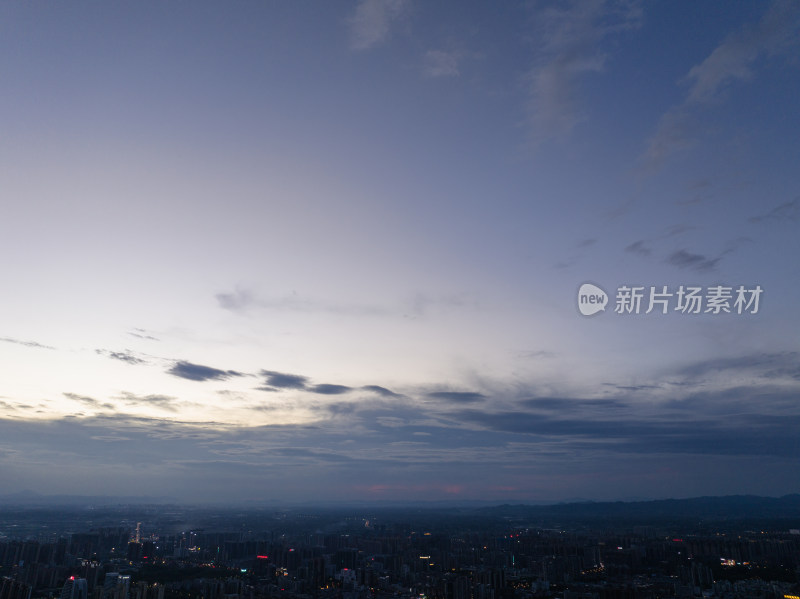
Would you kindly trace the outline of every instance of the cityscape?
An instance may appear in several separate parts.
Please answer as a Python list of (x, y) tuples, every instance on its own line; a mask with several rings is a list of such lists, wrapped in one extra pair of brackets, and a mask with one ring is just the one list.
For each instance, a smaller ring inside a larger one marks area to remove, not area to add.
[(540, 506), (511, 505), (484, 507), (433, 506), (397, 507), (280, 508), (261, 506), (215, 507), (164, 505), (68, 506), (5, 506), (0, 509), (0, 599), (519, 599), (550, 598), (575, 599), (698, 597), (729, 599), (789, 599), (800, 592), (800, 495), (779, 498), (735, 497), (629, 503), (593, 503)]

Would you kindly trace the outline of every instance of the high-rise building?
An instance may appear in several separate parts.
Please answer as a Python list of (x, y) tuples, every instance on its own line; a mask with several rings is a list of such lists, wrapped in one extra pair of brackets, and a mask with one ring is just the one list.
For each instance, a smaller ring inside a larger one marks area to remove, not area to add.
[(127, 559), (132, 562), (138, 562), (142, 560), (142, 544), (137, 542), (129, 542), (127, 550)]
[(130, 586), (130, 575), (120, 575), (119, 572), (107, 572), (105, 578), (103, 588), (102, 599), (127, 599), (129, 594)]
[(82, 578), (76, 578), (75, 576), (71, 576), (66, 581), (63, 587), (60, 595), (60, 599), (88, 599), (88, 587), (86, 579)]
[(30, 599), (32, 590), (32, 586), (21, 581), (12, 579), (8, 577), (3, 577), (0, 581), (0, 599)]

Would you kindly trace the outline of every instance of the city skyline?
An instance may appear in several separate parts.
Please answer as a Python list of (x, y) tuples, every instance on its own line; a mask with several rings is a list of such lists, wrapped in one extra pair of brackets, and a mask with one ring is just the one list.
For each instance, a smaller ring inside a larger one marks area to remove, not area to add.
[[(0, 6), (2, 238), (0, 469), (4, 493), (169, 496), (181, 501), (534, 501), (644, 499), (740, 494), (781, 495), (800, 492), (800, 321), (797, 306), (800, 289), (800, 181), (796, 168), (800, 127), (800, 5), (790, 1), (715, 4), (586, 0), (503, 5), (363, 0), (345, 3), (39, 4)], [(605, 311), (581, 315), (578, 291), (587, 282), (606, 294)], [(640, 310), (620, 302), (625, 290), (641, 293)], [(691, 288), (704, 303), (687, 311), (684, 298)], [(729, 298), (714, 310), (713, 294)]]

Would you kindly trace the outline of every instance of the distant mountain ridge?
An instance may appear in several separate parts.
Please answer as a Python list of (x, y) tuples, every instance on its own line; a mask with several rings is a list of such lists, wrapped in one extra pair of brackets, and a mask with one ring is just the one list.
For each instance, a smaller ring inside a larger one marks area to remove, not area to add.
[(590, 519), (641, 519), (645, 518), (664, 519), (682, 519), (693, 518), (708, 520), (781, 519), (798, 518), (798, 525), (800, 529), (800, 494), (790, 494), (778, 498), (750, 495), (710, 496), (682, 499), (671, 499), (625, 502), (587, 502), (558, 504), (539, 506), (521, 505), (505, 505), (480, 509), (487, 514), (506, 517)]
[[(386, 510), (413, 508), (425, 511), (449, 510), (462, 515), (472, 514), (483, 517), (549, 521), (565, 520), (578, 521), (604, 521), (690, 520), (719, 521), (757, 519), (798, 519), (797, 526), (791, 528), (800, 528), (800, 494), (790, 494), (778, 498), (752, 495), (706, 496), (693, 498), (603, 502), (583, 501), (566, 503), (536, 504), (507, 504), (499, 505), (480, 502), (476, 505), (440, 502), (351, 502), (338, 502), (331, 504), (303, 504), (303, 508), (333, 510), (352, 508)], [(29, 491), (0, 495), (0, 506), (20, 508), (71, 507), (89, 508), (96, 507), (163, 505), (204, 507), (209, 509), (246, 508), (248, 502), (225, 504), (185, 504), (172, 497), (139, 496), (44, 495)]]
[(82, 506), (105, 506), (127, 504), (160, 504), (167, 503), (174, 504), (178, 502), (173, 498), (149, 496), (116, 496), (68, 495), (64, 494), (52, 495), (40, 494), (29, 490), (25, 490), (20, 492), (0, 495), (0, 505), (5, 506), (33, 507)]

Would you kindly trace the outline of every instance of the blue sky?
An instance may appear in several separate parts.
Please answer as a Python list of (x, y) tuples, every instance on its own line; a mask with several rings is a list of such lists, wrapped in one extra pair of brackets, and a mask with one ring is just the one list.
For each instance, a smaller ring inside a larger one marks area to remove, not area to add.
[[(30, 3), (0, 6), (0, 178), (2, 182), (0, 334), (0, 471), (6, 492), (160, 495), (186, 500), (454, 500), (529, 501), (679, 497), (744, 493), (771, 495), (799, 492), (800, 356), (797, 298), (800, 293), (800, 180), (796, 169), (800, 128), (800, 8), (793, 1), (727, 3), (607, 1), (488, 3), (359, 0), (354, 2)], [(680, 287), (731, 287), (730, 312), (687, 314), (675, 308)], [(607, 309), (588, 318), (579, 313), (577, 291), (587, 281), (607, 292)], [(614, 310), (622, 286), (642, 287), (645, 300), (640, 314)], [(671, 293), (667, 313), (644, 313), (651, 287)], [(734, 302), (737, 288), (762, 290), (757, 307), (737, 313)]]

